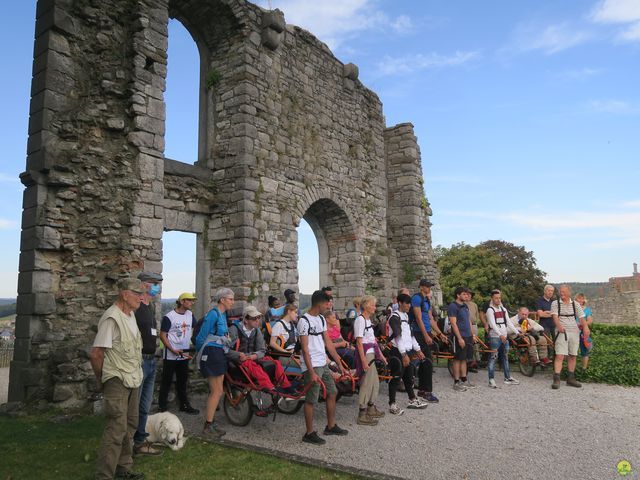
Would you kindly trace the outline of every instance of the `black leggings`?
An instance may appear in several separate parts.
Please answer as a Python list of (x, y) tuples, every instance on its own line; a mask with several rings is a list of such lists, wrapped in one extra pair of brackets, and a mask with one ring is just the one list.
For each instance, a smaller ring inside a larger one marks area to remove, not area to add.
[(421, 361), (418, 370), (418, 375), (419, 381), (418, 388), (420, 391), (431, 392), (433, 391), (432, 379), (433, 369), (432, 355), (430, 346), (424, 341), (421, 333), (419, 333), (415, 336), (425, 357), (425, 360)]
[(161, 411), (167, 410), (167, 400), (173, 379), (174, 371), (176, 378), (176, 389), (180, 407), (183, 408), (189, 404), (187, 393), (187, 386), (189, 375), (189, 360), (165, 360), (163, 362), (163, 367), (159, 395), (158, 404)]
[(389, 404), (392, 404), (396, 402), (396, 393), (401, 380), (403, 381), (405, 388), (410, 400), (414, 399), (415, 397), (413, 386), (414, 367), (411, 362), (407, 367), (404, 367), (402, 363), (402, 356), (396, 347), (392, 347), (389, 359), (389, 366), (392, 377), (389, 383)]

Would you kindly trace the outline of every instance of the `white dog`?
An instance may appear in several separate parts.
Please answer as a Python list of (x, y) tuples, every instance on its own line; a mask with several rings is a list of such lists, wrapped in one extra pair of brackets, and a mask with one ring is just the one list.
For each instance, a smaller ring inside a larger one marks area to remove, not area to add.
[(184, 435), (184, 429), (182, 424), (177, 416), (169, 412), (161, 412), (148, 417), (146, 426), (146, 430), (149, 435), (146, 440), (152, 443), (163, 443), (171, 449), (177, 451), (183, 447), (187, 439)]

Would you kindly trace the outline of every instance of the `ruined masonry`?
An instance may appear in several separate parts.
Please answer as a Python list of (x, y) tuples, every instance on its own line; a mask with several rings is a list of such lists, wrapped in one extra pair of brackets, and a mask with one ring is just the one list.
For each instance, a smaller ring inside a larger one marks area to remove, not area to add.
[[(266, 297), (297, 286), (297, 227), (303, 218), (311, 225), (319, 243), (321, 284), (333, 285), (337, 310), (343, 310), (353, 296), (369, 292), (387, 300), (398, 286), (415, 286), (422, 275), (437, 280), (430, 235), (430, 208), (423, 192), (420, 153), (411, 123), (386, 128), (380, 100), (358, 80), (358, 67), (340, 62), (323, 43), (308, 32), (286, 23), (282, 12), (265, 10), (241, 0), (38, 0), (37, 9), (27, 160), (22, 179), (24, 191), (15, 358), (11, 365), (9, 401), (48, 400), (65, 407), (81, 407), (96, 389), (87, 356), (102, 312), (114, 301), (116, 279), (143, 270), (162, 272), (162, 232), (174, 230), (197, 233), (197, 314), (202, 316), (216, 287), (232, 286), (239, 301), (264, 306)], [(178, 19), (191, 34), (200, 52), (199, 158), (195, 165), (164, 157), (165, 107), (163, 96), (167, 67), (168, 19)]]

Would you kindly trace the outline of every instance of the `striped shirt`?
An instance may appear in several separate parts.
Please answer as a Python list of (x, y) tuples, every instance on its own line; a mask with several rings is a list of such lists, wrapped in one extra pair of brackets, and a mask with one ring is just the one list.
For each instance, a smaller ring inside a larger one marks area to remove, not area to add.
[[(571, 331), (578, 332), (579, 330), (578, 325), (575, 318), (580, 319), (585, 317), (582, 307), (575, 301), (572, 300), (567, 303), (563, 302), (560, 303), (560, 313), (559, 317), (560, 323), (567, 331)], [(558, 316), (558, 300), (554, 300), (551, 306), (551, 311), (554, 317)], [(575, 316), (574, 313), (574, 308), (572, 305), (572, 301), (575, 307)]]

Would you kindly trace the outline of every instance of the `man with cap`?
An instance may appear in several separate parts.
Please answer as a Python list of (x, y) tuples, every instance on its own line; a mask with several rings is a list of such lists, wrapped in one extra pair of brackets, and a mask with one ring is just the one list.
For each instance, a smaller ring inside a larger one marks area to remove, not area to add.
[(180, 411), (193, 415), (198, 414), (199, 410), (192, 407), (189, 402), (187, 392), (189, 372), (189, 361), (192, 357), (186, 352), (190, 349), (192, 332), (194, 324), (192, 310), (193, 305), (196, 298), (194, 294), (188, 293), (182, 293), (176, 301), (176, 307), (163, 317), (161, 325), (160, 338), (165, 347), (163, 355), (163, 368), (158, 403), (160, 411), (165, 412), (168, 408), (167, 403), (168, 395), (175, 372), (177, 394), (180, 406)]
[[(296, 294), (294, 290), (290, 289), (286, 289), (284, 292), (285, 302), (285, 306), (291, 304), (295, 305), (296, 303)], [(301, 313), (299, 309), (298, 308), (298, 315), (299, 317)]]
[(136, 322), (142, 338), (142, 359), (143, 379), (139, 391), (139, 415), (138, 426), (134, 436), (134, 455), (162, 455), (162, 450), (153, 448), (150, 443), (146, 441), (146, 424), (153, 398), (156, 370), (156, 351), (158, 334), (153, 300), (161, 291), (160, 284), (163, 278), (160, 274), (149, 272), (142, 272), (137, 276), (145, 289), (140, 305), (135, 312)]
[(142, 282), (134, 278), (125, 278), (118, 281), (118, 296), (114, 304), (105, 311), (98, 323), (98, 329), (90, 355), (90, 362), (97, 380), (97, 385), (103, 391), (104, 410), (106, 421), (105, 428), (96, 464), (96, 480), (117, 478), (136, 479), (144, 479), (144, 474), (130, 471), (133, 464), (132, 451), (132, 436), (138, 424), (138, 390), (143, 378), (142, 366), (142, 339), (136, 323), (134, 312), (140, 305), (144, 290)]
[[(234, 322), (229, 329), (229, 335), (231, 348), (227, 354), (228, 359), (236, 364), (241, 365), (250, 377), (262, 390), (270, 392), (276, 391), (273, 382), (278, 383), (278, 391), (285, 393), (292, 393), (291, 384), (285, 374), (281, 363), (271, 358), (266, 356), (266, 347), (263, 335), (260, 328), (261, 314), (255, 306), (249, 305), (244, 308), (242, 321)], [(267, 372), (271, 372), (271, 377)]]
[(419, 292), (413, 295), (411, 299), (411, 309), (409, 312), (409, 317), (412, 328), (413, 334), (417, 341), (425, 358), (421, 363), (419, 369), (419, 375), (418, 396), (425, 398), (429, 403), (439, 403), (438, 399), (432, 392), (432, 364), (431, 347), (433, 340), (430, 334), (432, 330), (443, 341), (447, 341), (446, 337), (442, 333), (433, 317), (431, 310), (431, 302), (430, 298), (432, 283), (426, 279), (421, 279), (419, 283)]

